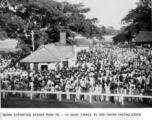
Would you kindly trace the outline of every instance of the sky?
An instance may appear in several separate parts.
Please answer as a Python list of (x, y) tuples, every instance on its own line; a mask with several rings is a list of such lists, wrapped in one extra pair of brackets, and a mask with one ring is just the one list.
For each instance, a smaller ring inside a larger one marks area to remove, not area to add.
[(121, 22), (122, 18), (124, 18), (130, 10), (135, 8), (136, 7), (136, 3), (140, 0), (55, 0), (60, 2), (62, 1), (66, 1), (73, 4), (78, 3), (83, 3), (85, 7), (89, 8), (92, 10), (86, 14), (87, 19), (88, 18), (92, 18), (94, 17), (98, 18), (99, 22), (98, 24), (108, 27), (108, 26), (112, 26), (116, 29), (120, 29), (121, 25), (122, 27)]

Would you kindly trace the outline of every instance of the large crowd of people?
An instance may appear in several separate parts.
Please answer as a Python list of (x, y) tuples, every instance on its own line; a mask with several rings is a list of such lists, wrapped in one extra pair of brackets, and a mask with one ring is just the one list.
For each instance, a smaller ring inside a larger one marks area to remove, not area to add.
[[(109, 94), (114, 94), (137, 95), (145, 95), (152, 96), (152, 66), (151, 62), (147, 59), (146, 55), (140, 53), (138, 49), (134, 47), (132, 48), (130, 47), (124, 48), (114, 45), (96, 45), (88, 49), (79, 51), (77, 54), (76, 67), (64, 67), (58, 71), (54, 70), (47, 70), (39, 71), (31, 70), (25, 65), (19, 64), (19, 61), (12, 61), (14, 56), (15, 59), (18, 56), (9, 55), (1, 56), (0, 64), (1, 74), (0, 72), (1, 85), (1, 89), (6, 90), (19, 90), (26, 91), (30, 90), (35, 91), (50, 91), (54, 92), (56, 91), (63, 92), (67, 92), (67, 95), (63, 95), (61, 96), (53, 94), (33, 94), (33, 98), (37, 98), (41, 97), (46, 99), (53, 98), (65, 97), (66, 99), (79, 100), (85, 100), (89, 97), (86, 95), (72, 95), (68, 94), (69, 92), (86, 93), (93, 93), (98, 94), (102, 93)], [(112, 101), (116, 104), (122, 102), (122, 97), (120, 96), (111, 97), (104, 95), (94, 95), (93, 99), (97, 101)], [(129, 102), (139, 102), (148, 104), (152, 103), (152, 99), (127, 97), (124, 99)], [(12, 92), (14, 93), (7, 93), (6, 96), (13, 96), (28, 97), (31, 95), (28, 93), (18, 93)]]

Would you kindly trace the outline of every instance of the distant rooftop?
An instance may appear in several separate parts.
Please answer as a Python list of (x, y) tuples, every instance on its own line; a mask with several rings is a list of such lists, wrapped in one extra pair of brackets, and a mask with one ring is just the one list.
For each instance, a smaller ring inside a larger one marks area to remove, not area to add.
[(135, 38), (135, 42), (148, 42), (152, 43), (152, 32), (150, 31), (141, 31)]
[(74, 56), (75, 52), (72, 50), (72, 46), (65, 46), (57, 45), (54, 43), (50, 43), (52, 44), (43, 45), (34, 52), (28, 56), (26, 57), (22, 60), (20, 61), (22, 62), (37, 63), (56, 62), (62, 61), (64, 59), (74, 58)]
[(84, 46), (92, 46), (92, 44), (90, 40), (91, 39), (87, 39), (84, 37), (82, 38), (76, 38), (67, 40), (67, 43), (70, 43), (71, 45)]

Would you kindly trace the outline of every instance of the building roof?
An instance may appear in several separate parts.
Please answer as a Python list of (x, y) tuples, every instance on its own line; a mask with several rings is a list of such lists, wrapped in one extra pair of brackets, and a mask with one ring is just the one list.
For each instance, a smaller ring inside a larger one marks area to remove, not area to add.
[(67, 44), (63, 44), (59, 42), (57, 42), (53, 43), (57, 46), (67, 46)]
[(71, 55), (70, 52), (72, 51), (72, 47), (70, 46), (57, 46), (53, 43), (51, 44), (49, 44), (41, 46), (38, 50), (33, 53), (22, 60), (20, 61), (23, 62), (37, 62), (41, 63), (50, 62), (57, 62), (62, 61), (62, 60), (70, 57), (71, 58), (75, 55)]
[(66, 58), (67, 54), (72, 51), (73, 51), (73, 47), (71, 46), (64, 46), (66, 45), (63, 46), (59, 45), (59, 46), (55, 44), (48, 44), (43, 47), (47, 48), (50, 52), (52, 52), (61, 59), (62, 59)]
[(73, 39), (69, 39), (68, 41), (71, 45), (84, 46), (92, 46), (92, 43), (90, 42), (91, 41), (85, 38), (75, 38)]
[(127, 40), (126, 35), (126, 33), (122, 33), (118, 34), (111, 39), (121, 41)]
[(79, 39), (75, 39), (75, 43), (79, 46), (91, 46), (92, 44), (88, 41), (86, 40), (88, 39), (84, 39), (80, 38)]
[(42, 63), (49, 62), (55, 62), (60, 61), (59, 58), (56, 57), (47, 50), (38, 50), (34, 52), (22, 60), (20, 61), (23, 62), (33, 62), (33, 63), (37, 62), (41, 63), (44, 62)]
[(114, 43), (111, 41), (102, 40), (100, 41), (95, 41), (95, 43), (105, 43), (109, 44), (110, 43)]
[(135, 42), (152, 42), (152, 32), (150, 31), (141, 31), (135, 38)]
[(66, 58), (74, 58), (75, 54), (75, 52), (74, 51), (70, 51), (67, 55)]

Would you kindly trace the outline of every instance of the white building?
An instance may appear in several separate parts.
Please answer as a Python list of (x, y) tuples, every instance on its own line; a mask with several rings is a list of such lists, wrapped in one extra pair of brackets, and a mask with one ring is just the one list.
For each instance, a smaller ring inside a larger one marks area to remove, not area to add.
[(39, 70), (48, 69), (46, 70), (52, 69), (57, 70), (62, 68), (63, 67), (74, 67), (76, 64), (76, 58), (77, 52), (82, 50), (83, 49), (89, 49), (90, 43), (84, 39), (78, 39), (70, 40), (66, 40), (66, 34), (65, 32), (61, 32), (60, 35), (60, 42), (53, 43), (41, 46), (40, 48), (22, 60), (20, 61), (22, 62), (31, 64), (30, 65), (30, 70)]

